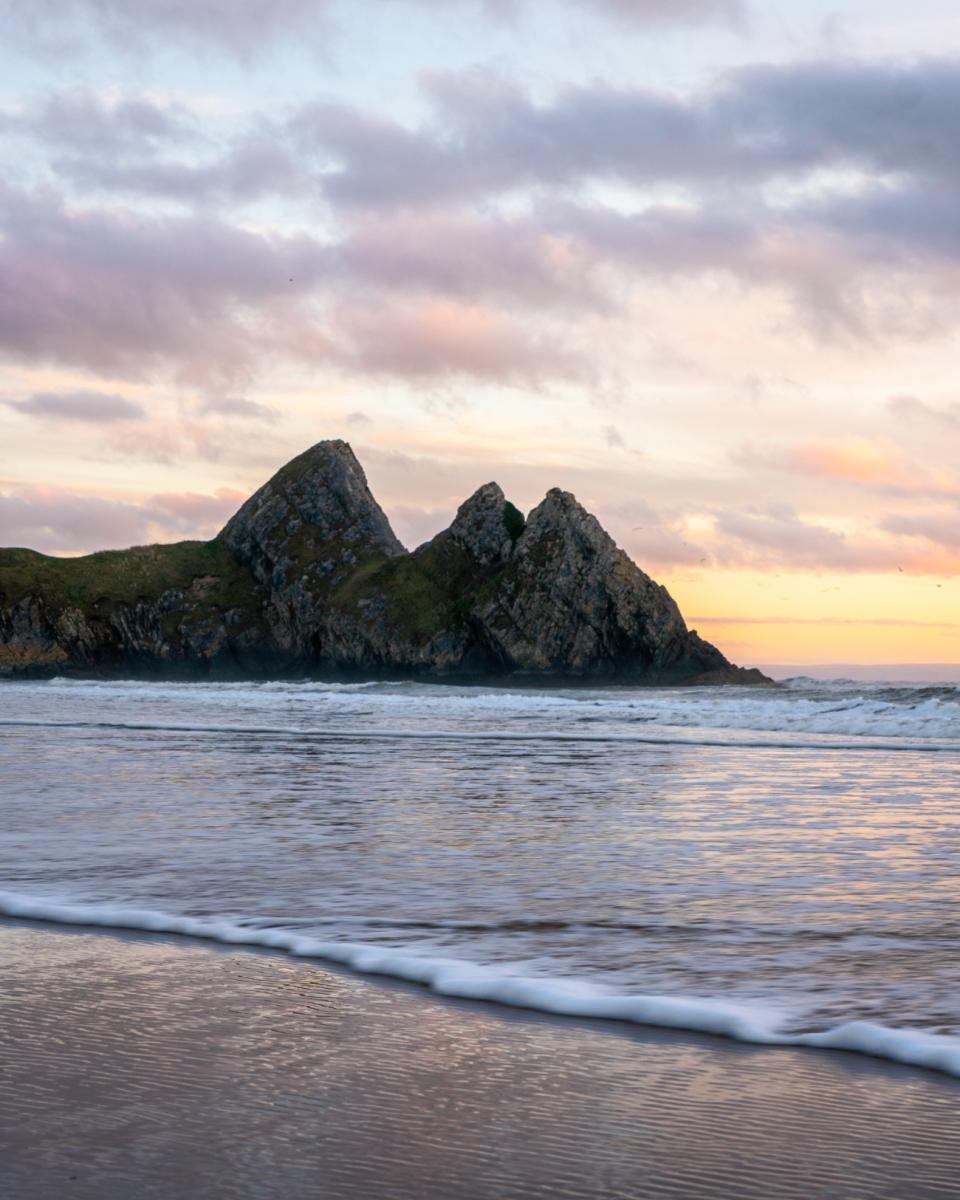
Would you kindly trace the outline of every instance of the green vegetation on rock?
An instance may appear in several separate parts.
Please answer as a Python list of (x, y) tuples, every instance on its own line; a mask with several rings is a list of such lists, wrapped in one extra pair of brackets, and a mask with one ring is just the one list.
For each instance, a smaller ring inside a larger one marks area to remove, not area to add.
[(503, 515), (504, 525), (512, 541), (516, 542), (523, 532), (525, 527), (526, 522), (524, 517), (520, 510), (509, 501), (505, 501)]
[(376, 606), (386, 621), (404, 635), (423, 643), (462, 624), (480, 588), (492, 572), (479, 570), (469, 555), (442, 534), (413, 553), (400, 557), (382, 558), (365, 563), (329, 596), (329, 603), (342, 611), (360, 612), (365, 608)]
[(85, 612), (96, 605), (109, 606), (153, 600), (168, 590), (187, 592), (193, 587), (209, 605), (225, 610), (259, 604), (253, 578), (224, 545), (217, 542), (185, 541), (180, 543), (151, 545), (69, 558), (47, 556), (27, 549), (0, 549), (0, 598), (5, 605), (15, 604), (28, 595), (42, 596), (47, 607), (75, 607)]

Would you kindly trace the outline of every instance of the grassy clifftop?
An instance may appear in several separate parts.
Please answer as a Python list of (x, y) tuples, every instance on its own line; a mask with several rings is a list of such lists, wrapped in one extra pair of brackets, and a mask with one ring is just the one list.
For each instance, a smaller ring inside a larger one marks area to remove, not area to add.
[(259, 603), (253, 578), (223, 543), (186, 541), (180, 543), (135, 547), (125, 550), (103, 551), (75, 558), (57, 558), (26, 549), (0, 549), (0, 599), (9, 606), (30, 595), (41, 595), (52, 608), (71, 607), (87, 612), (97, 606), (128, 605), (143, 600), (154, 600), (167, 590), (201, 591), (210, 604), (225, 610)]

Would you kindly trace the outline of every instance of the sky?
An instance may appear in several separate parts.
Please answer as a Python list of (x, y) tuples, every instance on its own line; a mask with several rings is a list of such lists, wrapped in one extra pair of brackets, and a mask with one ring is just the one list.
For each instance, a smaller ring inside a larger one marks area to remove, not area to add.
[(0, 0), (0, 542), (57, 554), (209, 536), (282, 463), (322, 438), (348, 439), (401, 540), (412, 548), (448, 525), (460, 501), (492, 478), (526, 511), (553, 485), (573, 492), (641, 566), (670, 589), (691, 625), (740, 663), (960, 663), (960, 385), (955, 382), (960, 298), (960, 8), (946, 0), (232, 0)]

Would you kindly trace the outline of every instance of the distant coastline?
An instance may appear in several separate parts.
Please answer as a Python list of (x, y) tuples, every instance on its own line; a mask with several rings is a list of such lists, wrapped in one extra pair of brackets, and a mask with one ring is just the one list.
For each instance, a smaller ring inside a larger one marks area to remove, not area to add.
[(800, 676), (818, 679), (847, 679), (866, 682), (960, 683), (960, 663), (946, 663), (848, 664), (838, 663), (816, 664), (761, 664), (758, 668), (777, 681)]

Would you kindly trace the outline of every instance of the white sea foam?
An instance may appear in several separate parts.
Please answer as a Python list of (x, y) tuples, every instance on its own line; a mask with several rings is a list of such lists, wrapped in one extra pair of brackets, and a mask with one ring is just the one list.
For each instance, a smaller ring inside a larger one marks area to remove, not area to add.
[(502, 968), (354, 943), (324, 941), (289, 930), (109, 905), (80, 905), (0, 891), (0, 915), (70, 925), (179, 935), (233, 945), (257, 946), (347, 966), (359, 972), (382, 975), (421, 984), (439, 995), (491, 1002), (569, 1017), (612, 1020), (712, 1034), (758, 1045), (811, 1047), (854, 1052), (960, 1076), (960, 1037), (889, 1027), (865, 1021), (849, 1022), (824, 1031), (793, 1034), (784, 1031), (785, 1013), (763, 1005), (696, 997), (610, 994), (595, 986), (567, 980), (521, 977), (509, 974)]
[(153, 715), (187, 711), (202, 701), (205, 714), (218, 710), (236, 714), (275, 714), (305, 725), (320, 719), (383, 724), (420, 723), (433, 729), (488, 725), (508, 715), (529, 726), (547, 725), (585, 732), (584, 725), (597, 724), (602, 731), (627, 733), (643, 725), (676, 737), (726, 734), (739, 740), (750, 735), (782, 735), (792, 739), (813, 736), (859, 743), (864, 739), (960, 742), (960, 688), (946, 685), (914, 686), (798, 680), (777, 688), (585, 688), (552, 690), (396, 682), (331, 683), (316, 681), (217, 683), (54, 679), (46, 682), (15, 684), (24, 696), (34, 693), (38, 708), (49, 709), (52, 691), (68, 703), (81, 704), (89, 698), (105, 716), (107, 708), (126, 709), (131, 704), (149, 707)]

